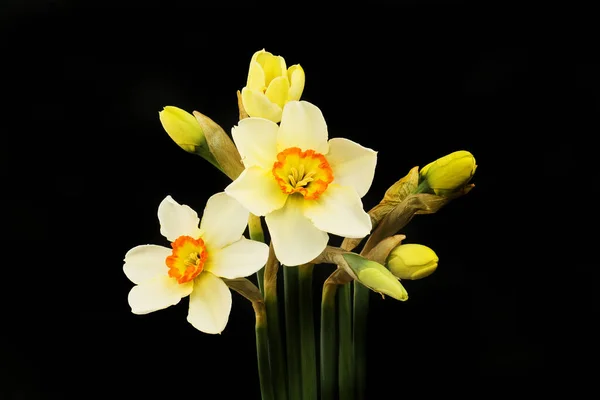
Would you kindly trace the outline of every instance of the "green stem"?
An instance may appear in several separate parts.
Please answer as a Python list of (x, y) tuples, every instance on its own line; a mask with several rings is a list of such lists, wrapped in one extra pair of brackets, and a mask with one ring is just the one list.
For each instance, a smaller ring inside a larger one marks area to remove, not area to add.
[(414, 194), (425, 193), (431, 190), (430, 189), (430, 188), (427, 180), (422, 180), (417, 187), (412, 193)]
[(287, 364), (289, 388), (289, 400), (302, 400), (302, 387), (300, 339), (299, 314), (299, 295), (298, 268), (283, 266), (285, 313), (287, 356)]
[(303, 390), (303, 400), (317, 400), (317, 372), (313, 305), (312, 290), (313, 272), (314, 264), (299, 265), (299, 294), (301, 349), (301, 366)]
[(354, 400), (355, 394), (355, 380), (352, 341), (352, 310), (351, 287), (349, 283), (340, 286), (338, 290), (339, 318), (339, 372), (338, 379), (339, 395), (340, 399), (349, 400)]
[(320, 376), (321, 388), (320, 386), (321, 400), (332, 400), (336, 399), (336, 377), (337, 373), (336, 369), (337, 363), (336, 320), (336, 294), (338, 285), (325, 282), (323, 289), (321, 305), (320, 350), (320, 361), (321, 365)]
[(207, 151), (199, 151), (198, 154), (215, 167), (223, 173), (225, 174), (224, 170), (222, 168), (212, 153), (207, 149), (205, 150)]
[(269, 342), (269, 351), (275, 392), (277, 400), (287, 400), (287, 381), (286, 368), (279, 317), (277, 293), (277, 274), (279, 267), (279, 263), (275, 257), (273, 247), (271, 244), (264, 275), (264, 294), (266, 310), (268, 320)]
[(263, 303), (253, 303), (256, 317), (255, 329), (257, 352), (258, 368), (260, 385), (262, 400), (275, 400), (273, 390), (271, 372), (269, 362), (268, 339), (268, 328), (265, 307)]
[(366, 360), (367, 356), (366, 347), (367, 319), (370, 290), (357, 281), (354, 281), (353, 328), (354, 360), (356, 376), (356, 386), (357, 400), (361, 400), (365, 399), (366, 378)]
[[(249, 234), (251, 239), (257, 241), (264, 243), (264, 234), (261, 222), (261, 218), (253, 214), (250, 214), (248, 221)], [(264, 268), (261, 268), (257, 273), (257, 280), (260, 291), (264, 297)]]

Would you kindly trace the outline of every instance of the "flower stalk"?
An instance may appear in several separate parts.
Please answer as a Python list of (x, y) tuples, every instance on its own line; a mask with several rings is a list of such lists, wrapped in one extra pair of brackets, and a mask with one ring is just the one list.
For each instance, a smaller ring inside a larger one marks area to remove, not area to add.
[(253, 303), (256, 318), (255, 329), (258, 367), (260, 387), (262, 400), (275, 400), (273, 388), (273, 381), (269, 361), (268, 334), (268, 329), (266, 311), (264, 303), (257, 303)]
[(303, 400), (317, 400), (317, 375), (316, 352), (314, 324), (313, 301), (313, 293), (312, 289), (314, 264), (308, 263), (297, 267), (299, 271), (300, 333), (301, 337), (301, 366), (303, 393)]
[[(260, 217), (253, 214), (249, 215), (248, 223), (249, 235), (251, 239), (260, 242), (264, 243), (265, 239)], [(262, 295), (264, 296), (264, 267), (257, 272), (257, 278), (258, 286)]]
[(322, 400), (332, 400), (336, 399), (337, 358), (336, 313), (336, 294), (338, 286), (337, 284), (326, 282), (323, 287), (321, 306), (320, 348), (320, 363), (321, 367), (320, 374), (320, 381), (321, 385), (320, 390)]
[(249, 300), (252, 304), (255, 314), (255, 331), (257, 351), (257, 357), (260, 387), (262, 396), (262, 400), (275, 400), (273, 389), (273, 382), (269, 360), (268, 335), (268, 325), (265, 305), (261, 294), (256, 286), (246, 278), (239, 278), (237, 279), (225, 279), (225, 282), (229, 288)]
[(286, 366), (280, 329), (279, 315), (277, 293), (277, 274), (279, 267), (279, 263), (275, 256), (272, 244), (269, 247), (269, 256), (264, 271), (264, 295), (266, 310), (268, 321), (269, 350), (275, 393), (277, 400), (287, 400), (287, 381)]
[(357, 281), (354, 281), (353, 288), (354, 292), (353, 305), (353, 353), (356, 377), (356, 399), (361, 400), (365, 399), (366, 379), (366, 360), (367, 356), (366, 347), (366, 328), (369, 303), (369, 297), (370, 293), (369, 289)]
[(339, 349), (338, 388), (339, 386), (339, 398), (346, 400), (354, 400), (355, 396), (355, 381), (353, 353), (352, 332), (352, 313), (351, 290), (351, 284), (347, 283), (339, 286), (337, 293), (339, 309), (338, 313)]
[(284, 293), (285, 313), (286, 339), (287, 355), (288, 389), (289, 400), (302, 400), (302, 395), (301, 355), (300, 346), (299, 293), (299, 269), (295, 267), (289, 267), (283, 266)]

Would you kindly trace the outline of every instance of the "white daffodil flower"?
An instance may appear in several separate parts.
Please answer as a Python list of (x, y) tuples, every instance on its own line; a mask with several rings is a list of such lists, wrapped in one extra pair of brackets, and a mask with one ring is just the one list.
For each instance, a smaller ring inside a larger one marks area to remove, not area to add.
[(223, 193), (218, 193), (208, 199), (201, 222), (196, 212), (187, 205), (180, 205), (168, 195), (159, 205), (158, 212), (161, 234), (171, 242), (171, 248), (155, 245), (142, 245), (129, 250), (125, 256), (124, 273), (135, 285), (129, 293), (128, 301), (134, 314), (145, 314), (178, 304), (183, 297), (190, 296), (187, 320), (196, 328), (204, 333), (217, 334), (223, 331), (228, 321), (232, 303), (232, 296), (228, 287), (221, 278), (231, 279), (249, 276), (264, 266), (268, 256), (268, 245), (242, 237), (250, 214), (236, 200)]
[(282, 264), (289, 266), (304, 264), (314, 259), (324, 250), (328, 242), (327, 232), (344, 237), (361, 238), (369, 234), (372, 227), (369, 215), (364, 211), (361, 199), (368, 191), (373, 181), (377, 157), (377, 152), (346, 139), (335, 138), (328, 141), (328, 132), (324, 118), (319, 108), (305, 101), (290, 101), (284, 107), (280, 126), (269, 120), (261, 118), (247, 118), (240, 121), (232, 130), (233, 139), (241, 155), (245, 169), (239, 177), (226, 188), (225, 192), (237, 200), (253, 214), (265, 217), (276, 256)]

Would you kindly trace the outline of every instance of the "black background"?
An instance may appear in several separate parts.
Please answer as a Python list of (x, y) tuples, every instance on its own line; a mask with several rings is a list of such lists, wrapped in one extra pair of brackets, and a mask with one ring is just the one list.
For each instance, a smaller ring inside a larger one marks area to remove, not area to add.
[[(408, 242), (430, 245), (440, 257), (439, 270), (425, 280), (404, 283), (411, 298), (404, 303), (372, 296), (369, 324), (369, 379), (372, 389), (396, 399), (415, 389), (422, 395), (442, 388), (462, 394), (476, 382), (491, 379), (506, 383), (525, 377), (557, 377), (556, 382), (586, 381), (591, 372), (594, 291), (592, 234), (585, 230), (598, 196), (592, 138), (597, 135), (600, 80), (597, 52), (582, 9), (572, 21), (579, 30), (567, 29), (567, 19), (539, 13), (513, 21), (523, 10), (478, 9), (459, 2), (410, 2), (398, 7), (343, 8), (333, 12), (294, 3), (288, 11), (264, 4), (248, 4), (243, 8), (169, 8), (40, 2), (5, 2), (1, 17), (3, 122), (1, 130), (3, 261), (0, 357), (1, 399), (91, 398), (101, 394), (130, 394), (137, 398), (186, 395), (213, 399), (216, 394), (259, 399), (252, 312), (248, 303), (235, 294), (229, 325), (222, 335), (203, 335), (186, 322), (186, 303), (144, 316), (131, 315), (126, 298), (132, 285), (121, 271), (125, 251), (141, 243), (167, 244), (159, 234), (156, 208), (167, 194), (200, 211), (211, 194), (223, 190), (229, 180), (203, 160), (179, 149), (162, 130), (157, 114), (166, 104), (203, 112), (229, 131), (237, 121), (236, 90), (243, 88), (251, 55), (262, 47), (306, 69), (304, 99), (318, 105), (327, 120), (330, 137), (345, 137), (379, 151), (375, 182), (363, 201), (367, 210), (377, 203), (387, 188), (411, 169), (461, 148), (473, 152), (478, 163), (474, 190), (433, 215), (416, 217), (404, 231)], [(317, 288), (332, 268), (324, 265), (316, 274)], [(431, 384), (452, 379), (453, 388)]]

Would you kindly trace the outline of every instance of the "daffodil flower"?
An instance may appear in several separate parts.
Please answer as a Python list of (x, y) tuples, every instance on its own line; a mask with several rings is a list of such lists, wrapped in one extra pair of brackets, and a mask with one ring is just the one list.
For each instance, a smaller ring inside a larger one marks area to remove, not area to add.
[(155, 245), (140, 245), (128, 251), (125, 257), (124, 272), (135, 285), (129, 293), (128, 301), (134, 314), (145, 314), (178, 304), (183, 297), (190, 296), (187, 320), (200, 331), (213, 334), (222, 332), (227, 323), (231, 309), (232, 299), (230, 290), (221, 278), (231, 279), (249, 276), (265, 265), (268, 255), (268, 245), (247, 239), (242, 236), (247, 224), (249, 213), (234, 199), (223, 193), (218, 193), (208, 199), (201, 222), (196, 212), (188, 206), (179, 204), (169, 195), (159, 204), (158, 213), (161, 234), (171, 242), (171, 248)]
[(276, 255), (282, 264), (290, 266), (298, 265), (311, 261), (325, 249), (329, 238), (327, 232), (344, 237), (362, 238), (372, 230), (370, 216), (364, 211), (361, 199), (370, 188), (374, 175), (377, 153), (347, 139), (335, 138), (328, 141), (328, 133), (326, 123), (320, 109), (306, 101), (289, 101), (284, 109), (280, 126), (269, 120), (261, 118), (247, 118), (239, 121), (232, 131), (232, 136), (241, 156), (245, 168), (241, 175), (226, 188), (225, 192), (236, 199), (253, 214), (265, 217)]
[(247, 83), (241, 92), (244, 108), (249, 116), (265, 118), (277, 123), (280, 122), (284, 105), (290, 100), (299, 100), (303, 92), (305, 81), (305, 75), (302, 67), (298, 64), (286, 68), (286, 63), (283, 57), (274, 55), (264, 49), (254, 53), (251, 60), (248, 75)]

